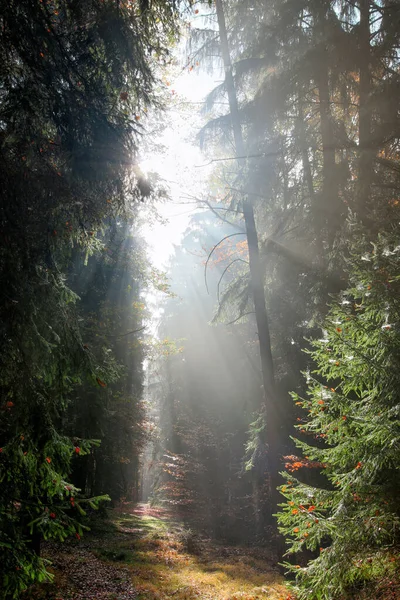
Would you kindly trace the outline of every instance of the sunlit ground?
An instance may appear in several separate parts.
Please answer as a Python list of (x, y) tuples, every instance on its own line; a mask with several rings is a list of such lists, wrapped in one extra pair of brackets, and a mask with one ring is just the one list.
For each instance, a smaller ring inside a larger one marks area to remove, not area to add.
[(191, 600), (197, 598), (221, 600), (246, 600), (265, 599), (276, 600), (287, 595), (287, 590), (281, 585), (281, 578), (261, 549), (254, 550), (235, 547), (217, 546), (210, 541), (191, 539), (191, 532), (186, 531), (178, 524), (171, 525), (162, 513), (159, 517), (151, 516), (151, 510), (142, 505), (143, 511), (126, 510), (115, 517), (115, 523), (119, 530), (127, 534), (131, 531), (141, 537), (133, 542), (129, 539), (118, 544), (119, 550), (132, 551), (129, 561), (133, 584), (139, 593), (138, 598), (153, 600), (163, 600), (169, 598), (180, 600)]
[(196, 536), (163, 509), (152, 509), (147, 505), (124, 503), (110, 513), (111, 519), (105, 522), (103, 518), (91, 524), (93, 531), (80, 541), (75, 540), (62, 544), (49, 543), (44, 549), (44, 557), (52, 559), (54, 582), (35, 586), (29, 592), (29, 596), (23, 594), (23, 600), (130, 600), (196, 600), (286, 600), (289, 594), (267, 549), (220, 545), (210, 540)]
[[(107, 527), (90, 538), (90, 551), (96, 558), (96, 573), (87, 574), (101, 581), (102, 569), (114, 569), (114, 579), (128, 578), (135, 592), (135, 598), (143, 600), (192, 600), (196, 599), (211, 600), (279, 600), (287, 597), (288, 592), (266, 551), (260, 548), (254, 549), (217, 545), (209, 540), (194, 538), (192, 533), (176, 522), (172, 523), (162, 510), (154, 512), (146, 505), (133, 506), (125, 503), (119, 510), (113, 511), (112, 521)], [(72, 569), (70, 582), (64, 580), (61, 598), (72, 597), (81, 600), (81, 595), (74, 595), (74, 585), (82, 583), (82, 574), (76, 583)], [(130, 598), (129, 593), (110, 595), (113, 599)], [(88, 552), (87, 564), (92, 560)]]

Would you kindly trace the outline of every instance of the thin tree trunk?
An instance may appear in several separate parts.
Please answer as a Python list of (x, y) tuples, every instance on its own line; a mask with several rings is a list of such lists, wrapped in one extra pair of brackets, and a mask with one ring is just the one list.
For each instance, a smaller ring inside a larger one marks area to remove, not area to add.
[[(269, 326), (265, 302), (265, 296), (259, 252), (258, 239), (252, 202), (250, 195), (243, 198), (243, 211), (248, 245), (251, 285), (254, 304), (259, 344), (264, 394), (263, 403), (261, 409), (266, 419), (266, 434), (263, 443), (268, 445), (268, 473), (270, 482), (272, 503), (272, 513), (276, 507), (276, 503), (279, 496), (276, 490), (279, 480), (279, 430), (280, 422), (276, 395), (273, 360), (272, 356)], [(216, 6), (222, 54), (225, 71), (225, 83), (228, 96), (235, 146), (236, 156), (241, 157), (246, 156), (239, 114), (237, 97), (234, 82), (222, 0), (216, 0)], [(266, 473), (262, 472), (258, 484), (265, 483)]]
[(321, 57), (320, 67), (316, 77), (319, 95), (320, 111), (320, 130), (321, 134), (323, 162), (322, 167), (322, 183), (321, 202), (319, 208), (321, 231), (326, 231), (328, 245), (331, 249), (334, 240), (335, 234), (340, 225), (340, 208), (338, 200), (334, 142), (334, 137), (330, 104), (329, 76), (327, 63), (328, 59), (326, 47), (324, 48)]
[(359, 148), (358, 181), (356, 197), (356, 210), (362, 221), (365, 216), (369, 202), (373, 151), (371, 148), (371, 112), (369, 104), (369, 99), (371, 88), (371, 79), (370, 68), (371, 56), (370, 33), (370, 0), (359, 0), (360, 17), (359, 36)]
[(300, 102), (299, 109), (299, 113), (300, 141), (302, 152), (302, 163), (304, 176), (304, 180), (306, 184), (308, 191), (311, 205), (314, 206), (315, 200), (315, 193), (312, 174), (310, 162), (308, 154), (308, 149), (306, 141), (304, 126), (304, 117), (301, 104)]
[[(301, 90), (299, 91), (298, 108), (299, 130), (299, 138), (301, 150), (304, 180), (308, 190), (309, 198), (313, 214), (318, 211), (317, 202), (308, 151), (308, 147), (305, 130), (303, 106), (302, 103)], [(324, 252), (322, 235), (322, 231), (319, 225), (319, 219), (313, 217), (313, 227), (316, 244), (316, 263), (321, 277), (324, 270)]]
[(140, 467), (138, 457), (136, 457), (135, 462), (134, 470), (133, 491), (133, 497), (135, 502), (138, 502), (140, 498)]

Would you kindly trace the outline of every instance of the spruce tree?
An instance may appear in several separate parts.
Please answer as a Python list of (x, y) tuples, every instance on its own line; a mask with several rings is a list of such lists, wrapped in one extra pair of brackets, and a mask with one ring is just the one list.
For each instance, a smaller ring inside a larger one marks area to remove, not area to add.
[(99, 361), (85, 347), (82, 325), (76, 306), (80, 299), (67, 282), (76, 250), (87, 258), (102, 245), (96, 233), (105, 219), (128, 213), (144, 191), (133, 170), (146, 107), (154, 98), (155, 69), (168, 55), (166, 44), (176, 30), (174, 2), (139, 2), (39, 0), (0, 1), (0, 69), (1, 89), (0, 112), (0, 184), (2, 192), (0, 202), (0, 390), (2, 418), (0, 424), (0, 517), (1, 521), (0, 562), (2, 595), (17, 598), (27, 585), (49, 576), (39, 555), (41, 538), (60, 538), (83, 532), (76, 517), (85, 505), (70, 477), (74, 462), (92, 450), (93, 444), (76, 434), (64, 435), (62, 420), (65, 409), (83, 383), (100, 389), (119, 375), (113, 361)]
[[(296, 577), (298, 597), (304, 599), (332, 600), (339, 597), (352, 597), (355, 590), (365, 589), (366, 598), (388, 593), (398, 570), (400, 533), (399, 492), (400, 435), (399, 420), (399, 368), (398, 361), (400, 341), (399, 319), (400, 253), (397, 234), (379, 237), (373, 242), (366, 236), (350, 249), (348, 264), (349, 287), (333, 300), (330, 311), (322, 325), (322, 337), (311, 342), (313, 365), (306, 374), (307, 392), (306, 396), (292, 395), (298, 411), (298, 436), (295, 441), (302, 454), (286, 456), (285, 484), (280, 491), (287, 500), (278, 516), (281, 531), (289, 543), (289, 554), (295, 553), (302, 565), (285, 564)], [(299, 554), (304, 548), (314, 552), (314, 558), (305, 562)], [(307, 469), (322, 472), (321, 477), (307, 477)]]

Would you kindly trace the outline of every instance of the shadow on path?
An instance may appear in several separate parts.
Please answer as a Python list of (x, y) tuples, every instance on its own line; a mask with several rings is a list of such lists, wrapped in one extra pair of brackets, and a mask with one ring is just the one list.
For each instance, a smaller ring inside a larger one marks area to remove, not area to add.
[(30, 591), (24, 600), (115, 600), (165, 600), (169, 599), (178, 600), (286, 600), (288, 592), (276, 567), (266, 549), (219, 545), (212, 541), (199, 538), (174, 519), (173, 514), (162, 508), (153, 508), (148, 505), (124, 503), (110, 512), (110, 521), (97, 519), (90, 534), (80, 541), (73, 541), (63, 544), (47, 544), (44, 555), (52, 560), (55, 579), (52, 584), (44, 584)]

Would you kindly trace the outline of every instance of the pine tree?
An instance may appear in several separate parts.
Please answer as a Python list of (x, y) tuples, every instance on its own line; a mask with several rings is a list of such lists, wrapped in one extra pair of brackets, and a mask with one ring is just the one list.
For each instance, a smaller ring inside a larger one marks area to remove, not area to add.
[[(399, 424), (399, 380), (398, 357), (400, 341), (399, 326), (400, 257), (397, 235), (379, 236), (373, 243), (367, 235), (350, 248), (348, 261), (349, 287), (336, 297), (322, 326), (322, 339), (312, 341), (310, 354), (315, 365), (307, 373), (307, 396), (292, 395), (299, 412), (296, 444), (301, 451), (301, 456), (286, 456), (285, 484), (280, 491), (287, 500), (278, 516), (281, 532), (287, 537), (290, 555), (308, 549), (318, 554), (302, 566), (285, 564), (296, 577), (298, 597), (330, 600), (340, 597), (353, 597), (354, 591), (365, 588), (365, 598), (387, 594), (398, 569), (400, 533), (399, 492), (400, 433)], [(306, 480), (307, 468), (321, 471), (322, 475), (311, 484)]]
[(143, 327), (142, 318), (144, 311), (141, 295), (149, 277), (143, 271), (145, 256), (143, 252), (143, 241), (137, 234), (133, 224), (119, 219), (108, 224), (101, 237), (102, 249), (90, 257), (86, 266), (82, 256), (78, 253), (70, 278), (70, 284), (80, 298), (79, 314), (85, 351), (99, 367), (97, 374), (100, 383), (95, 387), (88, 382), (76, 390), (63, 420), (65, 432), (79, 437), (101, 439), (101, 445), (93, 449), (90, 455), (76, 465), (73, 474), (74, 481), (87, 495), (109, 494), (112, 500), (118, 500), (122, 497), (132, 499), (138, 496), (138, 465), (140, 451), (146, 436), (145, 425), (145, 413), (142, 400)]
[(82, 383), (101, 388), (119, 374), (112, 361), (101, 364), (85, 349), (77, 306), (79, 299), (67, 283), (75, 250), (88, 257), (102, 245), (96, 233), (105, 218), (114, 218), (130, 210), (143, 191), (131, 166), (135, 163), (144, 109), (153, 99), (155, 60), (162, 61), (168, 56), (165, 44), (176, 28), (174, 2), (124, 3), (105, 1), (22, 0), (17, 2), (1, 1), (0, 56), (1, 99), (0, 104), (0, 182), (2, 193), (0, 203), (0, 301), (1, 371), (0, 386), (2, 418), (0, 428), (0, 508), (1, 528), (0, 551), (2, 595), (16, 598), (33, 581), (50, 577), (39, 555), (40, 537), (65, 539), (68, 534), (82, 535), (82, 528), (76, 518), (84, 501), (70, 477), (74, 461), (92, 451), (93, 442), (64, 434), (61, 419), (70, 401)]
[[(299, 2), (288, 1), (253, 3), (241, 2), (226, 2), (227, 35), (231, 51), (232, 75), (237, 97), (237, 117), (243, 132), (248, 168), (237, 173), (229, 160), (217, 175), (222, 183), (220, 211), (242, 211), (241, 199), (251, 193), (260, 245), (261, 262), (265, 275), (264, 284), (278, 390), (284, 391), (290, 377), (295, 378), (304, 361), (300, 354), (306, 324), (320, 320), (326, 312), (330, 294), (346, 287), (345, 257), (349, 251), (341, 239), (350, 207), (373, 233), (390, 228), (398, 210), (398, 175), (395, 164), (398, 152), (397, 127), (398, 98), (393, 93), (396, 85), (398, 64), (397, 39), (385, 16), (398, 19), (398, 7), (384, 3), (310, 0)], [(203, 129), (203, 136), (222, 157), (231, 157), (231, 115), (216, 104), (229, 94), (226, 82), (210, 93), (205, 105), (213, 117)], [(241, 292), (248, 287), (248, 274), (238, 273), (237, 283), (230, 282), (230, 288)], [(284, 392), (278, 399), (286, 422), (281, 431), (281, 439), (288, 427)]]

